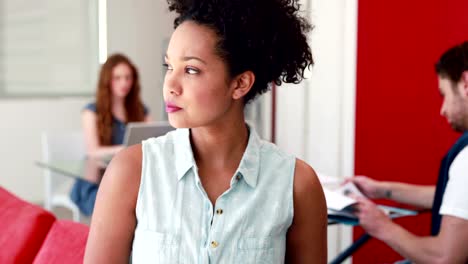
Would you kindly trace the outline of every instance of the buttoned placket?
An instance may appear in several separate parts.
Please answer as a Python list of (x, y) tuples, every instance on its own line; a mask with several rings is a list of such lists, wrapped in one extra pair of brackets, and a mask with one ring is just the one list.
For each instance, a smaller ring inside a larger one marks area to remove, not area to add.
[(203, 232), (203, 240), (202, 247), (208, 252), (209, 262), (212, 263), (211, 259), (215, 258), (215, 256), (219, 250), (216, 250), (221, 246), (222, 240), (222, 231), (224, 226), (225, 220), (225, 209), (226, 197), (235, 187), (240, 180), (242, 175), (238, 172), (232, 177), (230, 187), (227, 191), (220, 195), (216, 200), (214, 210), (208, 196), (201, 183), (199, 176), (197, 171), (196, 176), (197, 188), (201, 193), (203, 197), (204, 203), (204, 224), (205, 228)]
[(218, 197), (215, 203), (215, 209), (214, 214), (212, 219), (210, 232), (211, 238), (210, 246), (212, 255), (216, 255), (218, 251), (216, 249), (221, 246), (221, 243), (225, 240), (222, 240), (223, 236), (224, 226), (226, 219), (225, 208), (227, 208), (227, 203), (229, 194), (234, 190), (242, 177), (242, 175), (238, 172), (232, 177), (231, 181), (230, 188)]

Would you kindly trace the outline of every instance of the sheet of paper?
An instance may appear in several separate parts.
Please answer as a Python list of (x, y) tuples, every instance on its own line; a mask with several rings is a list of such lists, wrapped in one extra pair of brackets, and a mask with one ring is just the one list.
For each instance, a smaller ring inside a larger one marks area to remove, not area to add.
[(316, 172), (320, 182), (321, 182), (321, 184), (326, 186), (327, 185), (335, 185), (339, 184), (344, 180), (340, 178), (327, 175), (320, 172)]
[(338, 211), (342, 210), (356, 202), (355, 200), (342, 194), (338, 192), (329, 190), (325, 188), (324, 187), (324, 192), (327, 205), (327, 208)]
[(334, 191), (336, 192), (346, 196), (350, 194), (353, 194), (360, 197), (365, 197), (365, 195), (358, 189), (354, 183), (350, 182), (347, 183), (341, 186), (336, 190)]

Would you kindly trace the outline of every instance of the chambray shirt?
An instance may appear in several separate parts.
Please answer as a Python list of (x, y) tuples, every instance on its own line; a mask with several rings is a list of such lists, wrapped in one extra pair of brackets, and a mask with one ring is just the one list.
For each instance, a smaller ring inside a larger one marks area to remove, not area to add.
[(275, 263), (284, 263), (286, 244), (286, 233), (292, 222), (293, 216), (293, 178), (295, 166), (295, 158), (282, 152), (274, 145), (260, 139), (253, 129), (250, 129), (248, 144), (239, 166), (231, 180), (229, 189), (220, 196), (214, 205), (210, 202), (200, 180), (190, 144), (189, 129), (178, 129), (161, 137), (148, 139), (142, 143), (143, 158), (141, 179), (136, 208), (137, 225), (134, 236), (132, 252), (133, 263), (194, 263), (198, 264), (213, 263), (240, 263), (244, 264)]

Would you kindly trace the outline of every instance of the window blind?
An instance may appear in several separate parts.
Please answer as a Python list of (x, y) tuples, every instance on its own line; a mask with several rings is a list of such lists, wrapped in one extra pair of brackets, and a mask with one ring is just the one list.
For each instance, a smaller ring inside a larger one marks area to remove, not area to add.
[(4, 97), (15, 96), (64, 96), (93, 94), (97, 77), (98, 61), (98, 48), (97, 1), (86, 0), (0, 0), (0, 96)]

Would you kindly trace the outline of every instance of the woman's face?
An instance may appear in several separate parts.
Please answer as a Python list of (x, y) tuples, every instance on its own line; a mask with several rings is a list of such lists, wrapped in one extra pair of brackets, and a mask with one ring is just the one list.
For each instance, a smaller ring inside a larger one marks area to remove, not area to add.
[(120, 63), (115, 66), (112, 71), (111, 90), (113, 95), (118, 98), (124, 98), (127, 96), (131, 89), (133, 85), (133, 74), (132, 70), (128, 64), (124, 63)]
[(232, 109), (232, 86), (225, 63), (215, 52), (215, 46), (217, 42), (217, 37), (214, 31), (209, 28), (190, 21), (186, 21), (177, 27), (171, 38), (165, 58), (167, 66), (167, 71), (165, 76), (163, 94), (170, 123), (175, 127), (196, 127), (213, 125), (222, 120)]

